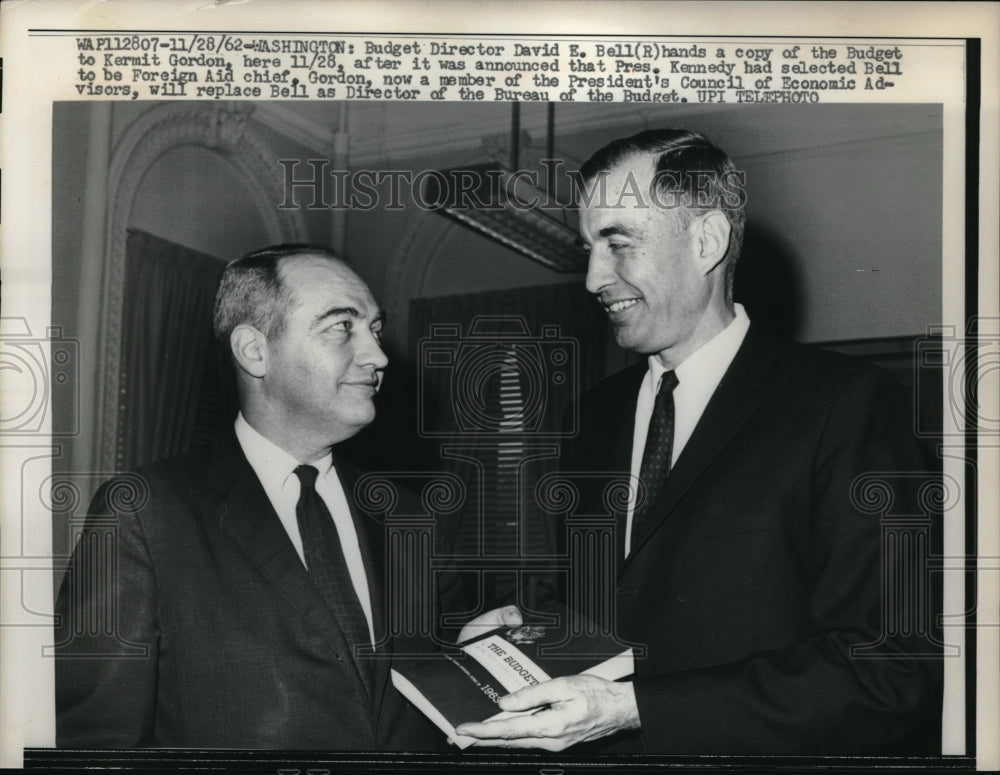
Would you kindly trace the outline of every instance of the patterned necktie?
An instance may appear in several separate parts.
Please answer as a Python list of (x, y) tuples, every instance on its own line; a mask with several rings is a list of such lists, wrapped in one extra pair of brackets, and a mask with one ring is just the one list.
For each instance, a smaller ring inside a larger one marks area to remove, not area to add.
[(356, 656), (359, 648), (371, 649), (371, 641), (367, 622), (348, 569), (336, 526), (325, 503), (314, 487), (319, 471), (311, 465), (300, 465), (294, 471), (301, 484), (300, 495), (295, 510), (302, 541), (306, 564), (310, 575), (330, 609), (334, 612), (349, 645), (356, 665), (370, 695), (373, 687), (375, 659)]
[(662, 488), (671, 468), (675, 413), (673, 391), (678, 384), (678, 380), (674, 371), (667, 371), (662, 376), (650, 420), (639, 475), (645, 491), (645, 499), (633, 514), (631, 541), (632, 546), (636, 545), (649, 525), (649, 512)]

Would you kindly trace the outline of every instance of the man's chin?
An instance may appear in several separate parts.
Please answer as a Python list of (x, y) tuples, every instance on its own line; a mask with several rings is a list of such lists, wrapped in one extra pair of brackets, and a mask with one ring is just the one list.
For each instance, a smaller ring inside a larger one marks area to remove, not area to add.
[(375, 419), (377, 413), (373, 397), (352, 401), (349, 406), (341, 404), (339, 408), (338, 415), (342, 424), (349, 425), (356, 429), (355, 432), (371, 424)]
[(625, 326), (615, 327), (613, 332), (615, 340), (618, 346), (624, 349), (635, 352), (641, 352), (642, 348), (642, 342), (640, 337), (633, 327)]
[(377, 413), (374, 402), (374, 399), (366, 405), (361, 406), (358, 411), (359, 421), (364, 427), (372, 423), (376, 419)]

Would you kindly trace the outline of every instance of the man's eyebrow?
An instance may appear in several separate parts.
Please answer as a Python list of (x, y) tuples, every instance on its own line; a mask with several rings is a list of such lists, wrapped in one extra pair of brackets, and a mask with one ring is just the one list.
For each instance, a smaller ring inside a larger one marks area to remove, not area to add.
[[(635, 233), (629, 229), (622, 226), (613, 225), (600, 229), (597, 236), (606, 238), (612, 236), (618, 235), (626, 237), (634, 237)], [(589, 246), (589, 242), (581, 237), (577, 237), (575, 241), (576, 247), (585, 248)]]
[(619, 235), (629, 237), (634, 236), (634, 233), (630, 230), (624, 227), (613, 225), (601, 229), (598, 233), (599, 236), (604, 237)]
[(316, 315), (313, 320), (313, 326), (317, 325), (329, 318), (343, 315), (347, 315), (354, 318), (358, 318), (362, 317), (358, 309), (352, 306), (336, 307), (330, 308), (323, 312)]
[[(343, 315), (347, 315), (356, 319), (364, 319), (365, 316), (356, 308), (352, 306), (338, 307), (331, 308), (319, 314), (314, 318), (313, 325), (317, 326), (329, 318)], [(380, 309), (373, 316), (371, 322), (372, 325), (385, 323), (385, 311)]]

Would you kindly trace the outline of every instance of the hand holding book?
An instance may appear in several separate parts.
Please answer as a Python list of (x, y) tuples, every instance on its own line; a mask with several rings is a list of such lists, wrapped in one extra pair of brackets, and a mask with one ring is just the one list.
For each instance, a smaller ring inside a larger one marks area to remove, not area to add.
[(574, 744), (597, 739), (621, 730), (635, 729), (640, 725), (632, 682), (621, 683), (590, 675), (573, 675), (554, 679), (519, 690), (500, 699), (498, 705), (504, 712), (535, 711), (529, 714), (477, 723), (463, 723), (455, 730), (459, 736), (476, 738), (475, 746), (525, 748), (536, 748), (559, 752)]
[(493, 609), (478, 616), (466, 623), (460, 632), (457, 643), (461, 644), (479, 635), (501, 627), (517, 627), (523, 623), (522, 615), (516, 606), (511, 605)]
[[(394, 661), (392, 673), (393, 684), (448, 735), (450, 741), (463, 748), (471, 745), (540, 748), (557, 751), (581, 741), (595, 739), (618, 730), (638, 727), (638, 716), (631, 684), (614, 681), (633, 673), (632, 651), (607, 633), (602, 633), (589, 621), (562, 606), (544, 622), (523, 625), (520, 612), (513, 606), (482, 614), (463, 628), (459, 648), (425, 658)], [(489, 632), (468, 637), (484, 627), (493, 627)]]

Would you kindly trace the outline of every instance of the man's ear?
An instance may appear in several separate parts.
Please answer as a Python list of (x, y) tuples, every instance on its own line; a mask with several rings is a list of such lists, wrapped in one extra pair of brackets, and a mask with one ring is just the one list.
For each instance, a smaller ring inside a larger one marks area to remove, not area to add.
[(702, 273), (706, 275), (722, 262), (728, 249), (731, 230), (729, 222), (720, 210), (710, 210), (696, 222), (696, 257)]
[(248, 324), (240, 324), (234, 328), (230, 336), (230, 345), (235, 360), (241, 369), (252, 377), (261, 378), (267, 374), (268, 356), (267, 341), (265, 335), (255, 327)]

